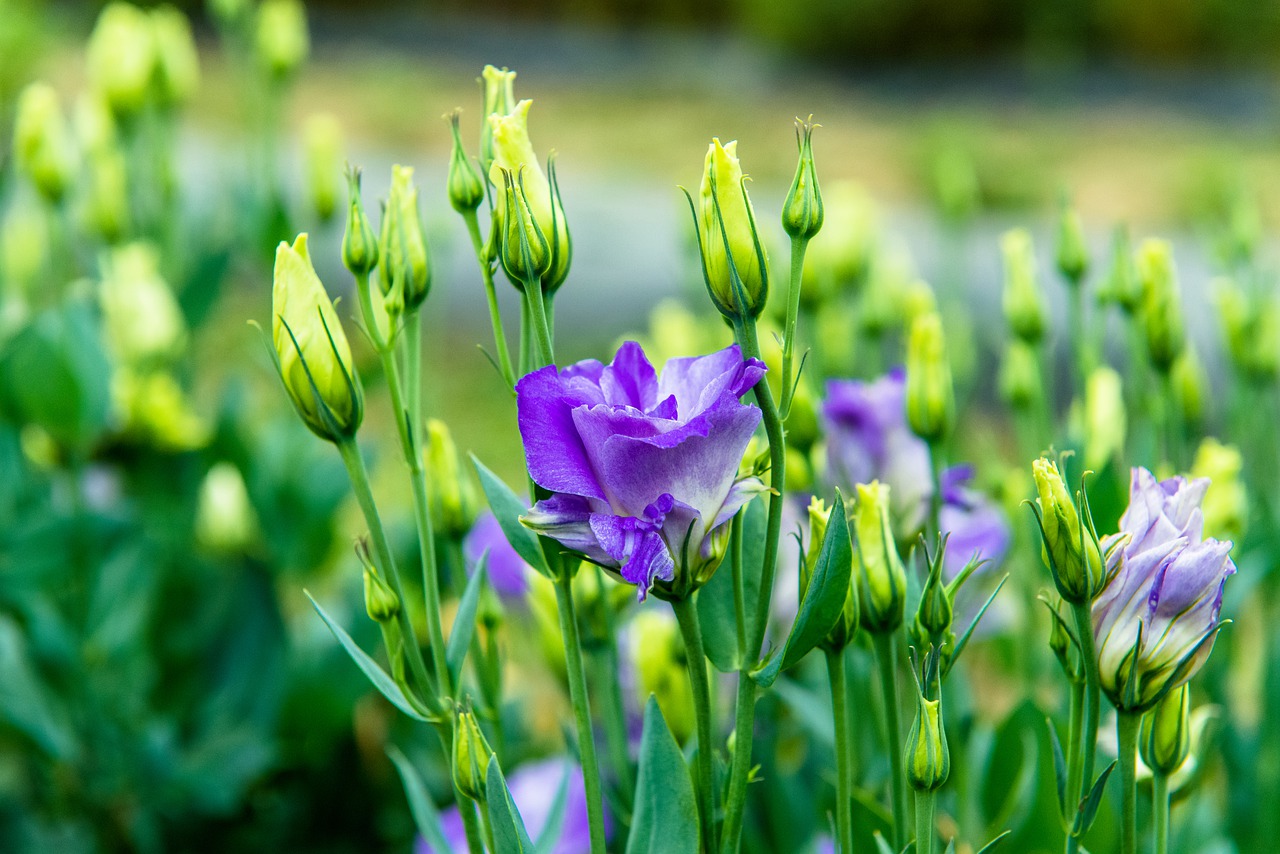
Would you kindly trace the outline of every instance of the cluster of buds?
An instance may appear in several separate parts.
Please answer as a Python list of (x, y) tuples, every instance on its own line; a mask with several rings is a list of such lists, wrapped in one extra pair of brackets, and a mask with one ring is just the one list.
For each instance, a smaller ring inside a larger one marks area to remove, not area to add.
[(116, 0), (103, 8), (88, 42), (87, 73), (91, 86), (119, 121), (131, 120), (151, 104), (163, 110), (175, 108), (189, 101), (200, 83), (199, 60), (189, 21), (183, 13), (171, 6), (160, 6), (148, 11), (121, 0)]

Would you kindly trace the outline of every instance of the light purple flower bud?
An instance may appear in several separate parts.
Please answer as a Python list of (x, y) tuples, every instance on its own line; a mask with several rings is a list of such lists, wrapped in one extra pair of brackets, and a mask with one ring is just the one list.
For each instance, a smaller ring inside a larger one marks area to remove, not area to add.
[[(1233, 543), (1203, 538), (1201, 504), (1210, 482), (1206, 479), (1189, 480), (1179, 476), (1159, 482), (1146, 468), (1132, 469), (1130, 504), (1120, 520), (1120, 531), (1102, 542), (1107, 556), (1107, 582), (1091, 608), (1103, 690), (1118, 708), (1139, 712), (1150, 708), (1163, 696), (1191, 679), (1207, 659), (1220, 624), (1219, 616), (1225, 579), (1237, 570), (1229, 555)], [(1131, 659), (1136, 646), (1137, 664)]]
[(590, 359), (562, 369), (550, 366), (528, 374), (516, 384), (518, 417), (530, 477), (554, 495), (537, 503), (522, 520), (526, 526), (578, 552), (638, 587), (641, 600), (656, 581), (668, 582), (677, 594), (685, 594), (707, 580), (723, 556), (730, 518), (764, 486), (755, 478), (737, 479), (743, 453), (760, 420), (760, 410), (739, 400), (766, 372), (763, 362), (743, 359), (736, 345), (706, 356), (670, 359), (659, 377), (636, 342), (626, 342), (609, 366)]

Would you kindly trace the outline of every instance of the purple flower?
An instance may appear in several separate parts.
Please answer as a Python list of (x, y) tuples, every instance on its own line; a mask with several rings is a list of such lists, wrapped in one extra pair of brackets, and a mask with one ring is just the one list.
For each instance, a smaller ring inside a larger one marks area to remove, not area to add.
[(488, 552), (488, 580), (502, 599), (522, 601), (529, 588), (528, 573), (533, 570), (519, 555), (511, 545), (503, 533), (499, 523), (491, 511), (485, 511), (476, 520), (464, 539), (463, 546), (469, 574), (473, 572), (483, 553)]
[[(578, 854), (590, 848), (590, 834), (585, 791), (580, 769), (563, 758), (551, 758), (520, 767), (507, 778), (508, 787), (531, 839), (537, 841), (545, 829), (562, 782), (567, 772), (569, 776), (563, 821), (556, 844), (550, 849), (553, 854)], [(450, 850), (446, 852), (436, 851), (425, 839), (419, 838), (416, 854), (451, 854), (468, 850), (465, 831), (456, 805), (441, 813), (442, 831)]]
[[(1130, 504), (1120, 520), (1120, 531), (1105, 538), (1102, 545), (1107, 556), (1107, 581), (1091, 608), (1103, 690), (1117, 707), (1135, 712), (1148, 709), (1167, 693), (1186, 683), (1199, 670), (1210, 653), (1217, 630), (1225, 578), (1237, 570), (1229, 555), (1232, 543), (1203, 538), (1201, 504), (1210, 480), (1177, 477), (1159, 481), (1145, 468), (1132, 469)], [(1137, 646), (1136, 667), (1131, 656)]]
[(941, 472), (940, 481), (943, 500), (940, 512), (940, 526), (949, 536), (944, 562), (944, 574), (947, 579), (954, 578), (975, 555), (993, 565), (1001, 564), (1011, 540), (1011, 532), (1003, 511), (980, 493), (967, 485), (973, 476), (973, 467), (969, 465), (958, 465)]
[(626, 342), (608, 367), (592, 359), (559, 370), (552, 365), (524, 376), (516, 386), (519, 425), (531, 478), (554, 495), (537, 503), (523, 519), (526, 526), (559, 542), (638, 586), (641, 600), (655, 581), (676, 582), (682, 591), (704, 582), (722, 559), (729, 520), (763, 485), (755, 478), (736, 479), (742, 456), (762, 414), (739, 400), (764, 375), (765, 365), (756, 359), (743, 360), (736, 345), (706, 356), (668, 360), (660, 378), (638, 344)]

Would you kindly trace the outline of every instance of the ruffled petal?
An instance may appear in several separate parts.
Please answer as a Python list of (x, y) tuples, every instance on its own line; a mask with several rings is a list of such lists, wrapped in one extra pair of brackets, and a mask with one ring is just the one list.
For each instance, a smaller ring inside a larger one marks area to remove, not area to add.
[(581, 381), (574, 383), (564, 383), (553, 365), (525, 375), (516, 385), (518, 422), (530, 475), (535, 482), (551, 491), (603, 499), (604, 491), (591, 466), (582, 440), (574, 423), (573, 410), (578, 407), (593, 404), (590, 385)]

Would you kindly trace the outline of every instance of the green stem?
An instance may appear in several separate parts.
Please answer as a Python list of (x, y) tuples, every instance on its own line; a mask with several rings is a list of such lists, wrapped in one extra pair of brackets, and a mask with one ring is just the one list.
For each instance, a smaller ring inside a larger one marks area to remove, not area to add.
[(726, 852), (737, 852), (739, 848), (751, 761), (754, 730), (754, 716), (757, 691), (756, 683), (751, 679), (748, 666), (744, 666), (739, 672), (735, 708), (734, 749), (730, 770), (730, 782), (725, 804), (725, 817), (721, 838), (721, 849)]
[(514, 387), (516, 378), (511, 361), (495, 288), (493, 266), (487, 259), (476, 212), (472, 210), (463, 214), (464, 219), (483, 278), (499, 367), (508, 386)]
[[(365, 519), (377, 558), (395, 593), (402, 603), (406, 602), (401, 581), (370, 486), (367, 471), (356, 440), (352, 438), (337, 443), (337, 447), (346, 466), (355, 497)], [(401, 607), (397, 616), (411, 670), (420, 684), (420, 689), (428, 692), (429, 704), (433, 708), (440, 702), (433, 683), (429, 678), (407, 607)]]
[(808, 238), (791, 238), (791, 261), (782, 367), (783, 412), (788, 412), (790, 408), (791, 396), (794, 381), (792, 371), (801, 289), (804, 258), (807, 248)]
[(936, 801), (936, 791), (917, 791), (915, 799), (916, 807), (916, 854), (934, 854), (937, 834), (934, 825), (934, 817)]
[(892, 633), (874, 634), (874, 642), (879, 670), (886, 737), (891, 769), (891, 791), (893, 810), (894, 850), (900, 850), (907, 842), (907, 820), (906, 787), (903, 759), (902, 739), (899, 715), (898, 671), (895, 651), (896, 635)]
[(555, 584), (561, 632), (565, 643), (565, 663), (578, 737), (590, 831), (590, 851), (594, 854), (604, 854), (605, 848), (601, 782), (589, 707), (581, 644), (572, 592), (572, 575), (566, 570), (561, 570)]
[(519, 368), (521, 375), (527, 374), (532, 368), (534, 363), (533, 344), (533, 337), (530, 302), (528, 298), (522, 295), (521, 302), (520, 346), (519, 361)]
[(940, 549), (942, 540), (941, 519), (941, 511), (943, 503), (941, 475), (943, 467), (942, 450), (939, 441), (930, 441), (928, 444), (930, 456), (930, 469), (932, 481), (932, 489), (930, 499), (930, 511), (929, 522), (930, 528), (926, 533), (926, 540), (934, 543), (935, 549)]
[(832, 701), (834, 730), (836, 739), (837, 793), (836, 818), (838, 849), (842, 854), (853, 854), (852, 813), (852, 776), (850, 723), (847, 711), (846, 677), (843, 651), (825, 650)]
[(1065, 805), (1066, 811), (1063, 817), (1069, 826), (1068, 833), (1068, 847), (1074, 837), (1073, 826), (1079, 802), (1077, 795), (1082, 789), (1081, 776), (1082, 772), (1080, 744), (1083, 714), (1085, 685), (1082, 681), (1072, 680), (1070, 684), (1069, 707), (1069, 725), (1067, 747), (1067, 801)]
[(492, 826), (488, 810), (482, 806), (479, 810), (485, 842), (490, 852), (497, 852), (498, 850), (495, 843)]
[(1082, 758), (1079, 777), (1080, 787), (1076, 796), (1077, 802), (1085, 797), (1092, 786), (1100, 708), (1100, 680), (1089, 603), (1073, 604), (1072, 605), (1085, 673), (1084, 722), (1080, 739)]
[(416, 310), (406, 315), (405, 332), (405, 375), (406, 393), (411, 433), (413, 437), (413, 447), (421, 450), (424, 425), (423, 418), (422, 389), (422, 317), (420, 311)]
[(1117, 743), (1120, 764), (1122, 795), (1122, 821), (1121, 850), (1122, 854), (1137, 854), (1136, 837), (1137, 808), (1136, 797), (1136, 753), (1141, 715), (1119, 710), (1117, 720)]
[(746, 661), (746, 621), (745, 598), (743, 575), (743, 556), (742, 513), (737, 513), (731, 521), (729, 548), (731, 559), (731, 568), (734, 593), (735, 622), (738, 654), (740, 660)]
[(1155, 843), (1154, 854), (1167, 854), (1170, 823), (1170, 809), (1169, 778), (1166, 774), (1155, 773), (1153, 777), (1153, 818)]
[(539, 366), (545, 366), (554, 363), (554, 349), (551, 336), (546, 307), (544, 300), (540, 281), (532, 279), (525, 283), (525, 292), (528, 298), (535, 345), (534, 353)]
[(692, 597), (682, 597), (671, 602), (679, 624), (684, 642), (689, 675), (695, 710), (698, 743), (697, 752), (697, 765), (698, 777), (696, 784), (702, 828), (702, 837), (705, 841), (704, 850), (713, 854), (717, 851), (715, 830), (715, 791), (713, 769), (712, 715), (706, 661), (697, 611)]

